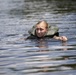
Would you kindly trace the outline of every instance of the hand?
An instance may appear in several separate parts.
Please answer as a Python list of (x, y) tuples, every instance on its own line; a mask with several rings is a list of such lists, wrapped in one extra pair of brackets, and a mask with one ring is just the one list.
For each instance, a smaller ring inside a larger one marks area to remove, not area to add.
[(64, 41), (64, 42), (68, 40), (66, 36), (61, 36), (60, 35), (59, 40)]

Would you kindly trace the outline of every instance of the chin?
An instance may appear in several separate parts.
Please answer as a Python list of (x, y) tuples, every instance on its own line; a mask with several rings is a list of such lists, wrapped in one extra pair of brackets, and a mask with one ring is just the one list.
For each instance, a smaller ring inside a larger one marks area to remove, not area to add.
[(39, 36), (37, 37), (41, 38), (43, 37)]
[(38, 36), (38, 38), (43, 38), (45, 36)]
[(37, 35), (38, 38), (43, 38), (45, 36), (41, 35)]

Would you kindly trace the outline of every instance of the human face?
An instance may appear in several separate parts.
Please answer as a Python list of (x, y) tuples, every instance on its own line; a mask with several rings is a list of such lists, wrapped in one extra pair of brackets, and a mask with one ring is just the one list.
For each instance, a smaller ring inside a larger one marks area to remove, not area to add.
[(44, 37), (45, 33), (46, 35), (47, 30), (46, 25), (42, 23), (41, 23), (37, 25), (36, 28), (36, 35), (39, 37)]

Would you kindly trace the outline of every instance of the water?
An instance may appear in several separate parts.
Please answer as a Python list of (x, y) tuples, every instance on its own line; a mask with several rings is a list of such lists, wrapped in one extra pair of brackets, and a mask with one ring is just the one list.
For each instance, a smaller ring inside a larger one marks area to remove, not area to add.
[[(0, 75), (76, 75), (76, 1), (74, 0), (61, 0), (63, 1), (57, 0), (19, 0), (0, 0)], [(52, 39), (34, 40), (26, 40), (26, 41), (20, 38), (26, 38), (28, 35), (29, 37), (28, 30), (40, 20), (46, 20), (49, 24), (56, 25), (58, 26), (60, 30), (59, 29), (60, 36), (64, 35), (68, 37), (68, 41), (63, 43), (60, 41), (59, 41)], [(26, 34), (25, 35), (25, 36), (22, 35)]]

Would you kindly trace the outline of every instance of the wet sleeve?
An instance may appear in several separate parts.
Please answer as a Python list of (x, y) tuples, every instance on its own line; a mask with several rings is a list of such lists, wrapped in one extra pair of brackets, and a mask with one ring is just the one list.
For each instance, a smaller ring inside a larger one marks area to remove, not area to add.
[(58, 32), (54, 34), (53, 37), (55, 36), (59, 36), (59, 32)]

